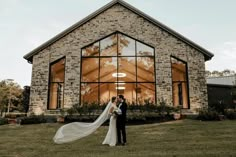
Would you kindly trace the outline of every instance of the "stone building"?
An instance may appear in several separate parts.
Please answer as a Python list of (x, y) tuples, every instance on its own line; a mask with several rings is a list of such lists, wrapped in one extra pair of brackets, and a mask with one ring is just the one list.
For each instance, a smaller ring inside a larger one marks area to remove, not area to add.
[(146, 102), (157, 103), (163, 98), (167, 104), (175, 106), (182, 105), (184, 111), (191, 113), (196, 112), (196, 109), (207, 105), (207, 89), (205, 75), (205, 61), (209, 60), (214, 56), (210, 52), (161, 23), (125, 2), (121, 0), (114, 0), (38, 47), (24, 56), (27, 61), (32, 64), (32, 76), (30, 102), (30, 111), (37, 114), (54, 112), (61, 108), (69, 108), (74, 104), (83, 103), (106, 103), (113, 96), (120, 94), (125, 95), (127, 102), (141, 105)]

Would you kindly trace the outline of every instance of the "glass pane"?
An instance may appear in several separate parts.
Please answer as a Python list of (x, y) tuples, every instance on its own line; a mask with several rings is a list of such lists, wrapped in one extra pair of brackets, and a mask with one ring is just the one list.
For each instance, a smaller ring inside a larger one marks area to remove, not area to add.
[(154, 54), (154, 49), (153, 48), (139, 42), (137, 42), (137, 56), (153, 56)]
[(175, 81), (184, 81), (188, 80), (186, 78), (186, 64), (177, 60), (173, 58), (171, 58), (172, 66), (172, 80)]
[(173, 85), (173, 103), (175, 107), (176, 105), (176, 107), (180, 105), (182, 105), (184, 109), (185, 108), (188, 108), (188, 95), (187, 84), (184, 82), (174, 82)]
[(117, 81), (117, 77), (114, 75), (117, 74), (117, 57), (108, 57), (106, 58), (101, 58), (100, 61), (100, 82), (115, 82)]
[(50, 86), (50, 98), (49, 109), (57, 109), (57, 85), (52, 83)]
[(119, 57), (118, 60), (119, 65), (118, 70), (118, 74), (121, 74), (120, 77), (118, 75), (118, 81), (132, 82), (136, 82), (136, 74), (135, 61), (135, 57)]
[(82, 58), (82, 77), (81, 81), (84, 82), (96, 82), (98, 81), (98, 77), (99, 59), (97, 58)]
[(155, 84), (153, 83), (138, 83), (137, 86), (137, 103), (140, 105), (142, 105), (148, 102), (149, 103), (153, 103), (154, 105), (155, 101)]
[(90, 103), (88, 104), (95, 102), (97, 103), (98, 101), (98, 84), (96, 83), (81, 83), (81, 102), (82, 104), (86, 103)]
[(135, 56), (135, 40), (132, 39), (124, 35), (119, 34), (118, 36), (119, 38), (119, 50), (118, 55), (125, 56)]
[(64, 84), (62, 83), (51, 83), (50, 88), (50, 96), (49, 109), (54, 109), (63, 108), (63, 99), (64, 101), (63, 97), (64, 95), (63, 93), (64, 89), (63, 91)]
[(98, 56), (99, 54), (99, 42), (97, 42), (93, 44), (92, 45), (87, 47), (83, 49), (82, 50), (82, 56)]
[(53, 82), (64, 82), (65, 72), (65, 59), (62, 59), (52, 65), (51, 66), (51, 70), (50, 75), (51, 73), (50, 81)]
[(106, 103), (104, 104), (108, 103), (113, 96), (117, 96), (116, 84), (114, 83), (101, 83), (100, 86), (100, 103), (102, 104)]
[(155, 82), (154, 71), (154, 58), (152, 57), (137, 57), (137, 78), (138, 82)]
[(113, 34), (115, 35), (112, 35), (102, 40), (101, 40), (100, 44), (101, 48), (101, 51), (100, 56), (117, 56), (117, 34)]
[(116, 87), (118, 95), (121, 94), (125, 96), (126, 102), (132, 104), (130, 103), (135, 104), (136, 104), (136, 83), (130, 83), (118, 82), (117, 85), (117, 89)]

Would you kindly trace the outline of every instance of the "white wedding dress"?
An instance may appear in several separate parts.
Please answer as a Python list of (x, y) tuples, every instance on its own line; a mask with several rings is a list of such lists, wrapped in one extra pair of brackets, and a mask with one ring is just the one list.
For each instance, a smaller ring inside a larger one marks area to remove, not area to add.
[[(117, 136), (116, 121), (116, 116), (113, 112), (113, 114), (111, 114), (109, 125), (109, 128), (106, 136), (102, 144), (108, 144), (110, 146), (115, 146), (117, 142)], [(113, 109), (114, 110), (112, 111), (117, 110), (117, 106), (114, 104), (112, 104)]]
[[(53, 139), (55, 143), (60, 144), (69, 142), (80, 139), (81, 138), (87, 136), (96, 131), (110, 116), (109, 112), (111, 107), (114, 105), (110, 102), (109, 102), (107, 106), (100, 116), (92, 123), (75, 122), (64, 125), (59, 128), (55, 135)], [(116, 144), (116, 121), (113, 116), (111, 116), (109, 129), (110, 131), (111, 129), (110, 134), (108, 130), (109, 136), (108, 133), (104, 141), (105, 142), (108, 144), (114, 145), (115, 142)]]

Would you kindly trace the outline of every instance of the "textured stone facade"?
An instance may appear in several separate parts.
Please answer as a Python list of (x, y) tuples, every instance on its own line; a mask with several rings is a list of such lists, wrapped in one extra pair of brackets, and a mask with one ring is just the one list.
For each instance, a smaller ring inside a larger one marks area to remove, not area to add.
[(116, 31), (119, 31), (145, 43), (149, 44), (155, 48), (156, 88), (157, 100), (162, 98), (166, 99), (168, 104), (172, 104), (172, 89), (171, 68), (170, 55), (174, 56), (186, 62), (188, 66), (189, 90), (190, 104), (190, 111), (195, 112), (197, 108), (207, 105), (207, 88), (205, 78), (205, 62), (204, 55), (197, 50), (145, 19), (119, 4), (117, 4), (103, 12), (65, 36), (37, 54), (33, 56), (32, 80), (31, 87), (30, 111), (39, 114), (47, 111), (48, 92), (49, 70), (50, 63), (65, 56), (66, 58), (64, 97), (64, 107), (69, 108), (74, 104), (79, 102), (80, 94), (80, 58), (81, 48)]

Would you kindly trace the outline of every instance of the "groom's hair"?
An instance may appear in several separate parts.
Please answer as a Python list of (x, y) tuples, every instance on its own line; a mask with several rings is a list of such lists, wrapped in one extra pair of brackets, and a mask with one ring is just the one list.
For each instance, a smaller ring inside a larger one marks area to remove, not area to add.
[(119, 95), (119, 99), (120, 97), (123, 101), (124, 100), (124, 96), (123, 95)]
[(113, 103), (116, 99), (115, 95), (114, 97), (113, 95), (111, 102)]

